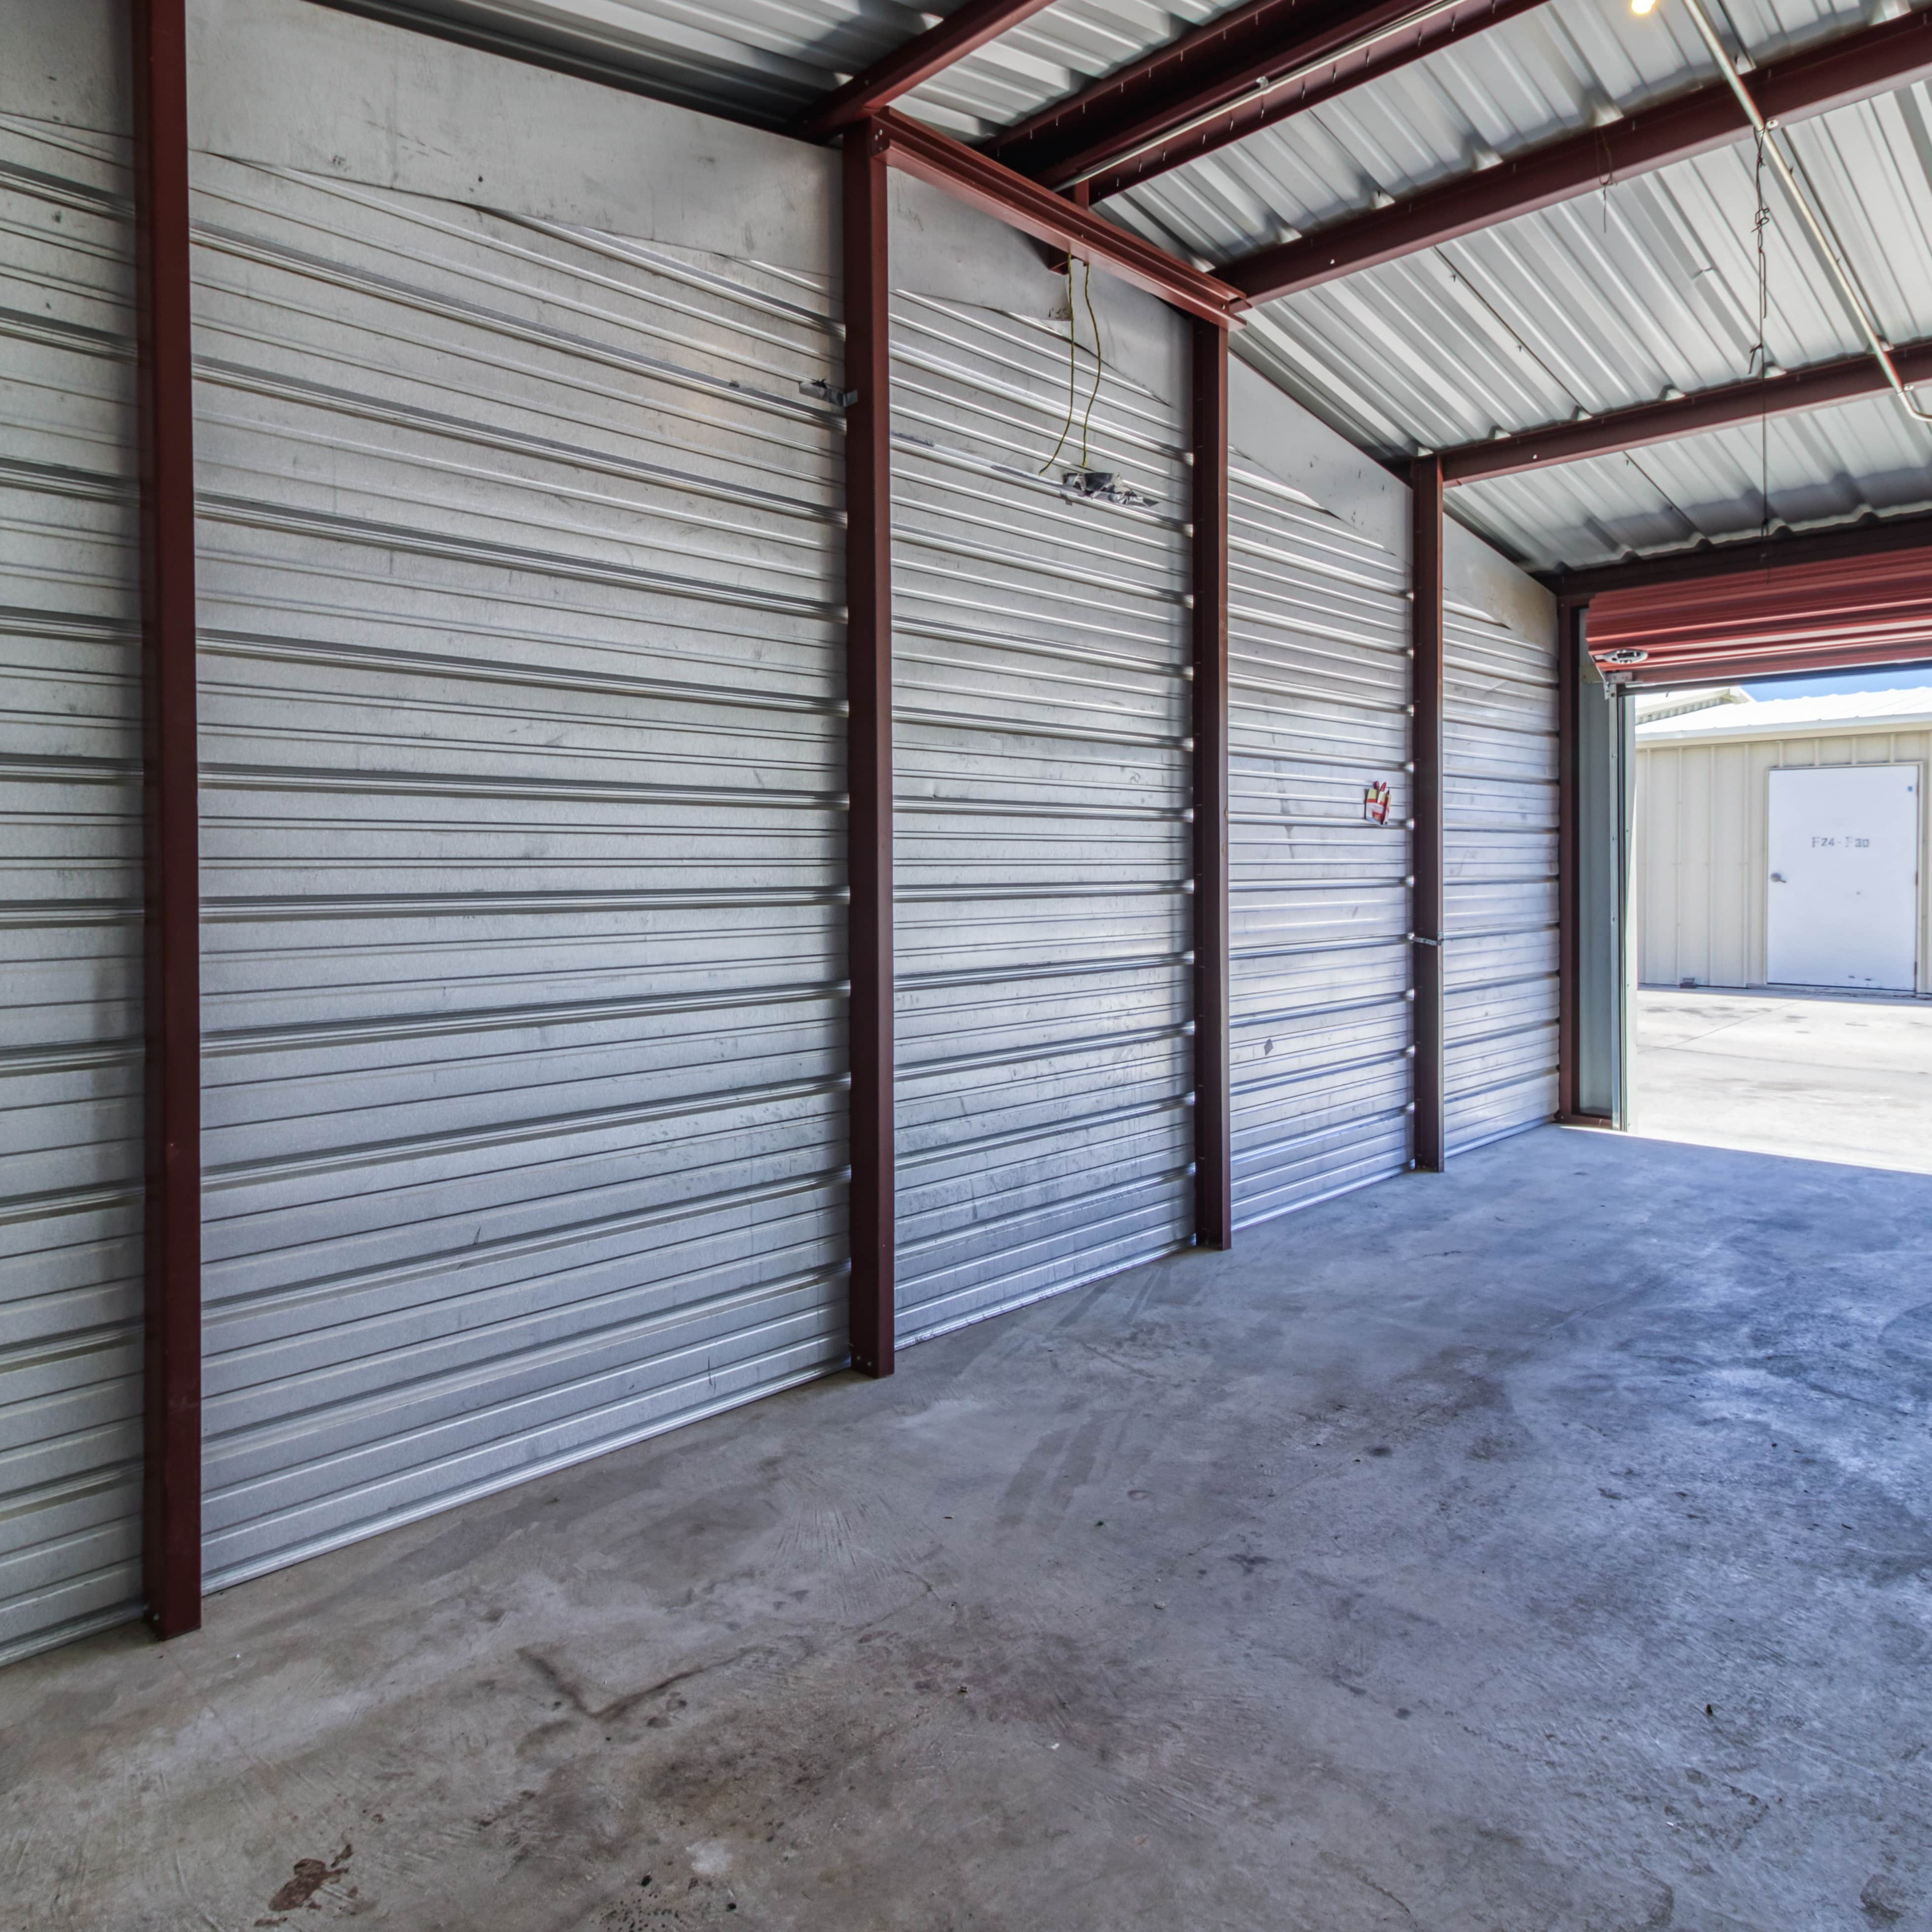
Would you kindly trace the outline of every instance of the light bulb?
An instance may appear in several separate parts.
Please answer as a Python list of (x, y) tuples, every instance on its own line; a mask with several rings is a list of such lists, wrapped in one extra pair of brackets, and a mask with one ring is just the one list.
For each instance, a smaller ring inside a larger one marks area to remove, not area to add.
[(1656, 0), (1630, 0), (1631, 12), (1640, 16), (1646, 16), (1652, 11), (1656, 4)]

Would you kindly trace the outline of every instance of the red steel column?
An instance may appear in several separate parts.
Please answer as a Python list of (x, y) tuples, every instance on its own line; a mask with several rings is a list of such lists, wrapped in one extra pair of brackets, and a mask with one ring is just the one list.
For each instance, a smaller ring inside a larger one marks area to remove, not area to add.
[(1414, 1016), (1414, 1160), (1418, 1170), (1439, 1172), (1445, 1165), (1444, 1036), (1443, 606), (1443, 488), (1440, 458), (1430, 454), (1412, 464), (1412, 670), (1413, 793), (1412, 903)]
[(886, 139), (876, 123), (867, 120), (848, 130), (843, 140), (843, 277), (846, 389), (856, 393), (847, 412), (848, 748), (851, 1162), (849, 1330), (853, 1367), (874, 1377), (891, 1374), (894, 1366), (895, 1234), (889, 284)]
[(1226, 1249), (1232, 1234), (1231, 1079), (1228, 1037), (1229, 965), (1228, 792), (1228, 337), (1226, 328), (1196, 317), (1192, 320), (1193, 826), (1196, 1091), (1196, 1238), (1200, 1246)]
[(1568, 1122), (1577, 1117), (1579, 1052), (1579, 901), (1580, 860), (1578, 709), (1582, 613), (1587, 608), (1559, 598), (1557, 613), (1558, 746), (1559, 1070), (1558, 1119)]
[(198, 832), (194, 499), (186, 51), (184, 0), (136, 0), (133, 14), (136, 148), (137, 328), (143, 617), (146, 1156), (144, 1594), (148, 1622), (165, 1639), (201, 1624), (201, 1373)]

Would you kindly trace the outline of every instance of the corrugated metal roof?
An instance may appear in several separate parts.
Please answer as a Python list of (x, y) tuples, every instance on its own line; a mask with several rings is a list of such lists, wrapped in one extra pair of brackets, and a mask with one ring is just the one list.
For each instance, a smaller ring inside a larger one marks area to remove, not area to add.
[[(1390, 458), (1726, 383), (1750, 374), (1758, 328), (1758, 181), (1754, 145), (1749, 140), (1265, 306), (1239, 340), (1240, 352), (1358, 444)], [(1552, 4), (1119, 198), (1136, 229), (1188, 252), (1219, 260), (1372, 206), (1376, 200), (1568, 132), (1716, 76), (1671, 0), (1640, 20), (1620, 0), (1552, 0)], [(1912, 428), (1895, 404), (1879, 400), (1717, 434), (1455, 491), (1456, 514), (1535, 568), (1579, 566), (1785, 523), (1799, 528), (1932, 502), (1932, 431)], [(1892, 340), (1932, 335), (1932, 95), (1922, 84), (1796, 124), (1786, 131), (1805, 176)], [(1768, 169), (1765, 171), (1766, 340), (1774, 362), (1789, 368), (1857, 351), (1861, 340)], [(1758, 61), (1856, 22), (1857, 9), (1745, 5), (1729, 10)]]
[[(1759, 334), (1755, 151), (1748, 141), (1264, 308), (1238, 338), (1240, 352), (1359, 445), (1389, 459), (1731, 381), (1748, 374)], [(1678, 0), (1635, 17), (1625, 0), (1553, 1), (1103, 204), (1123, 224), (1199, 260), (1221, 261), (1714, 80), (1717, 72)], [(1784, 522), (1797, 528), (1932, 502), (1932, 436), (1880, 400), (1710, 436), (1454, 492), (1455, 513), (1532, 567), (1576, 566)], [(751, 118), (780, 122), (943, 14), (870, 0), (356, 0), (356, 5), (460, 16), (502, 38), (588, 50), (668, 95)], [(1932, 334), (1932, 92), (1922, 85), (1793, 125), (1790, 142), (1887, 331), (1898, 340)], [(910, 112), (968, 138), (1012, 121), (1226, 9), (1226, 0), (1060, 0), (905, 99)], [(1766, 341), (1775, 362), (1791, 368), (1858, 349), (1851, 322), (1767, 170)], [(1842, 32), (1874, 16), (1868, 0), (1708, 0), (1721, 34), (1760, 63)]]
[(1863, 725), (1886, 731), (1932, 724), (1932, 685), (1904, 689), (1764, 700), (1748, 700), (1688, 716), (1637, 724), (1640, 741), (1756, 739), (1806, 736), (1822, 728), (1835, 730)]
[[(958, 1), (920, 8), (890, 0), (340, 0), (355, 10), (406, 21), (446, 21), (507, 50), (521, 46), (629, 78), (664, 98), (778, 126), (950, 11)], [(897, 104), (933, 124), (969, 140), (1018, 118), (1224, 10), (1240, 0), (1177, 0), (1160, 5), (1137, 0), (1061, 0), (960, 62)]]

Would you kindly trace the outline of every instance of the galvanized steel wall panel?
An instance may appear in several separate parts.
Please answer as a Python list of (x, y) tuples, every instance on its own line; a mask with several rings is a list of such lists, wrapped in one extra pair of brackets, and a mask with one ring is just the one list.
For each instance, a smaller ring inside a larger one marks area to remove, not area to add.
[(842, 749), (836, 416), (800, 386), (837, 373), (823, 298), (794, 278), (204, 154), (196, 157), (206, 953), (206, 1575), (225, 1583), (825, 1370), (844, 1359)]
[(141, 721), (130, 154), (124, 140), (8, 116), (0, 122), (0, 1660), (134, 1617), (140, 1596), (142, 1118)]
[[(894, 592), (900, 1334), (908, 1342), (1148, 1258), (1186, 1241), (1191, 1227), (1191, 1012), (1185, 430), (1181, 405), (1109, 372), (1102, 380), (1088, 439), (1092, 460), (1159, 500), (1155, 510), (1065, 500), (1051, 479), (1079, 462), (1081, 428), (1042, 476), (1068, 412), (1068, 344), (1052, 325), (905, 293), (894, 308)], [(1076, 381), (1076, 414), (1088, 399), (1093, 364), (1083, 354)]]
[(1445, 613), (1444, 790), (1446, 1144), (1454, 1154), (1552, 1117), (1557, 1106), (1558, 982), (1557, 656), (1554, 638), (1528, 639), (1476, 610), (1450, 605)]
[[(1232, 1054), (1234, 1102), (1234, 1204), (1238, 1222), (1256, 1221), (1405, 1168), (1410, 1157), (1412, 1076), (1407, 875), (1409, 871), (1408, 620), (1406, 574), (1398, 560), (1237, 450), (1230, 469), (1230, 778)], [(1379, 782), (1391, 791), (1386, 824), (1367, 812), (1369, 789)]]

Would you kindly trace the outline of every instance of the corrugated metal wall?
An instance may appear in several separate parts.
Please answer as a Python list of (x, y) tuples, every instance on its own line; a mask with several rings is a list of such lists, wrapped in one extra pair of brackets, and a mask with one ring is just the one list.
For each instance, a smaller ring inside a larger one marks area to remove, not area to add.
[[(1783, 739), (1647, 746), (1638, 739), (1636, 866), (1639, 978), (1643, 984), (1676, 987), (1684, 979), (1720, 986), (1763, 986), (1766, 982), (1766, 920), (1768, 773), (1780, 767), (1917, 762), (1932, 770), (1932, 731), (1921, 730), (1835, 732)], [(1932, 868), (1921, 867), (1919, 991), (1932, 993)], [(1921, 852), (1932, 850), (1932, 803), (1922, 790)]]
[(206, 934), (206, 1574), (223, 1583), (820, 1372), (843, 1360), (842, 745), (836, 419), (799, 385), (836, 373), (832, 336), (815, 292), (748, 268), (682, 262), (615, 240), (202, 155), (196, 157)]
[[(1234, 1201), (1238, 1222), (1255, 1221), (1405, 1168), (1410, 1157), (1412, 1077), (1408, 944), (1408, 606), (1404, 566), (1384, 549), (1238, 453), (1230, 467), (1230, 806)], [(1390, 788), (1385, 824), (1366, 811), (1371, 786)]]
[(106, 136), (0, 116), (0, 1659), (135, 1616), (140, 1590), (142, 1205), (140, 687), (134, 402), (132, 235), (126, 146)]
[[(908, 294), (895, 301), (894, 505), (899, 1329), (910, 1341), (1156, 1256), (1189, 1239), (1192, 1223), (1189, 698), (1184, 406), (1109, 373), (1092, 412), (1091, 459), (1159, 500), (1156, 510), (1065, 501), (1052, 480), (1079, 461), (1080, 428), (1042, 478), (1069, 408), (1068, 345), (1050, 326)], [(1093, 366), (1083, 355), (1074, 382), (1076, 411), (1085, 406)]]
[(1453, 1154), (1551, 1118), (1558, 1106), (1558, 754), (1555, 639), (1528, 640), (1484, 613), (1451, 604), (1444, 612), (1445, 1142)]

